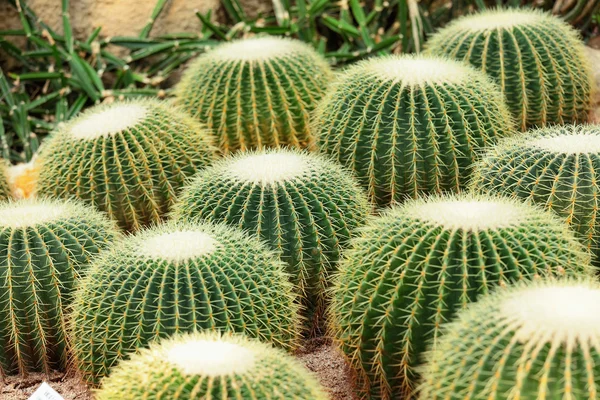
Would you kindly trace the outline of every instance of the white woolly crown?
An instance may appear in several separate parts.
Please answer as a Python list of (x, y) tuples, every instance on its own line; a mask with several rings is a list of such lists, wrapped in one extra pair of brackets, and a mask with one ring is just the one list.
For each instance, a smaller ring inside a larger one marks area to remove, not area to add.
[(216, 250), (219, 244), (214, 238), (205, 232), (188, 230), (181, 231), (162, 233), (152, 237), (148, 238), (141, 243), (140, 252), (145, 255), (152, 258), (165, 260), (173, 262), (180, 262), (199, 257), (209, 254)]
[(73, 137), (84, 140), (93, 140), (100, 137), (113, 135), (134, 126), (146, 116), (148, 112), (147, 108), (138, 104), (126, 103), (122, 103), (88, 114), (83, 117), (70, 128), (70, 132)]
[(253, 351), (238, 344), (229, 342), (212, 340), (198, 340), (179, 343), (167, 350), (166, 356), (167, 360), (185, 374), (215, 377), (237, 374), (241, 374), (250, 369), (254, 366), (256, 357)]
[(65, 215), (67, 207), (63, 205), (39, 203), (14, 203), (0, 208), (0, 226), (16, 228), (35, 226), (35, 225), (59, 219)]
[(240, 157), (231, 163), (229, 167), (230, 174), (238, 180), (262, 184), (264, 185), (283, 182), (301, 176), (307, 169), (309, 165), (306, 160), (301, 154), (297, 154), (290, 152), (284, 152), (280, 153), (272, 152), (274, 153), (254, 154)]

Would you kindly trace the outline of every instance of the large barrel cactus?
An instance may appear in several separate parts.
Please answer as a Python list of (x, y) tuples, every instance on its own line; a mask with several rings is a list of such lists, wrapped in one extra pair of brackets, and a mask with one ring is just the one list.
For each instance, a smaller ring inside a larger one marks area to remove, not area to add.
[(488, 151), (479, 164), (474, 175), (473, 184), (475, 190), (486, 193), (493, 192), (528, 200), (557, 213), (575, 230), (578, 236), (593, 253), (597, 264), (600, 248), (600, 220), (598, 215), (600, 186), (600, 125), (568, 125), (550, 127), (531, 131), (507, 140)]
[(331, 272), (336, 270), (341, 251), (345, 247), (356, 228), (364, 223), (370, 210), (366, 196), (355, 180), (340, 166), (316, 154), (310, 154), (292, 150), (273, 150), (245, 153), (229, 157), (200, 172), (184, 191), (174, 209), (174, 216), (181, 220), (198, 220), (223, 221), (256, 234), (278, 251), (287, 264), (294, 283), (302, 295), (309, 312), (318, 319), (324, 307), (326, 289), (329, 283)]
[(314, 377), (299, 362), (284, 352), (266, 344), (239, 336), (224, 335), (206, 332), (180, 335), (162, 341), (142, 350), (117, 366), (108, 378), (103, 381), (102, 387), (97, 393), (96, 400), (127, 400), (150, 399), (160, 400), (181, 399), (221, 399), (328, 400), (329, 398)]
[(510, 10), (496, 9), (460, 18), (451, 23), (436, 34), (427, 42), (428, 52), (467, 61), (489, 75), (498, 83), (521, 130), (531, 127), (555, 123), (583, 122), (588, 120), (588, 113), (591, 108), (593, 81), (590, 64), (585, 54), (583, 43), (574, 29), (563, 21), (549, 14), (530, 9)]
[(225, 153), (238, 150), (285, 146), (308, 148), (314, 147), (314, 139), (309, 128), (309, 115), (323, 95), (332, 75), (329, 65), (314, 49), (300, 41), (275, 37), (260, 37), (223, 44), (200, 56), (188, 69), (176, 89), (177, 101), (186, 111), (205, 124), (217, 135), (220, 148)]
[(175, 200), (175, 195), (186, 179), (198, 169), (209, 165), (215, 157), (215, 149), (210, 144), (212, 140), (199, 124), (183, 113), (156, 100), (139, 100), (98, 106), (89, 109), (57, 131), (44, 143), (39, 159), (41, 168), (37, 185), (38, 195), (63, 198), (76, 197), (104, 211), (112, 218), (118, 221), (122, 229), (135, 230), (160, 220)]
[(52, 200), (25, 200), (17, 202), (0, 202), (0, 376), (17, 373), (24, 374), (35, 371), (47, 373), (54, 369), (64, 369), (68, 358), (67, 325), (66, 309), (71, 303), (76, 283), (88, 268), (92, 257), (119, 237), (116, 224), (95, 210), (77, 202)]
[(5, 160), (0, 159), (0, 201), (5, 200), (11, 197), (11, 192), (8, 183), (8, 179), (7, 174), (8, 164), (3, 161)]
[(411, 392), (418, 377), (417, 367), (427, 346), (436, 341), (442, 325), (460, 309), (497, 286), (504, 286), (514, 282), (548, 276), (592, 275), (588, 254), (570, 231), (555, 216), (540, 209), (507, 198), (464, 195), (459, 197), (432, 197), (425, 200), (412, 200), (373, 219), (362, 231), (362, 235), (353, 241), (334, 284), (331, 317), (332, 336), (358, 372), (359, 382), (365, 396), (388, 399), (397, 399)]
[(321, 150), (332, 156), (353, 171), (367, 189), (369, 197), (382, 206), (424, 193), (439, 193), (447, 191), (460, 191), (467, 182), (478, 153), (482, 147), (494, 144), (498, 138), (508, 135), (513, 130), (510, 115), (499, 90), (484, 74), (470, 67), (451, 60), (415, 56), (389, 56), (363, 61), (343, 72), (323, 101), (318, 106), (314, 120), (314, 128)]
[(428, 355), (428, 363), (423, 369), (424, 380), (420, 391), (422, 400), (537, 399), (553, 399), (590, 400), (600, 398), (600, 374), (597, 369), (600, 362), (600, 286), (596, 280), (580, 280), (566, 279), (561, 281), (545, 280), (506, 288), (484, 298), (459, 313), (455, 321), (445, 326), (444, 332), (437, 345)]
[(296, 347), (299, 326), (298, 311), (292, 286), (280, 260), (258, 240), (236, 229), (218, 225), (172, 223), (141, 231), (121, 242), (110, 251), (97, 258), (77, 293), (74, 303), (72, 336), (76, 363), (85, 381), (94, 386), (127, 353), (146, 346), (154, 340), (178, 333), (200, 330), (219, 330), (237, 332), (289, 349)]

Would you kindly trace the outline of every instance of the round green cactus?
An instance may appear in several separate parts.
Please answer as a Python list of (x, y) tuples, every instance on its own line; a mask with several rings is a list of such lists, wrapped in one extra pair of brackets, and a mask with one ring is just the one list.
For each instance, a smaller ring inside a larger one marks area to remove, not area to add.
[(0, 160), (0, 201), (8, 199), (11, 197), (11, 192), (8, 184), (7, 169), (8, 165), (1, 159)]
[(318, 106), (314, 120), (314, 128), (321, 150), (335, 158), (354, 172), (368, 192), (371, 199), (381, 206), (410, 197), (416, 197), (421, 193), (439, 193), (447, 191), (458, 191), (465, 186), (480, 148), (494, 144), (498, 138), (505, 136), (513, 130), (510, 115), (498, 88), (483, 73), (455, 61), (417, 56), (389, 56), (363, 61), (343, 72), (329, 93)]
[(216, 133), (221, 150), (226, 153), (238, 150), (285, 146), (308, 148), (314, 147), (314, 139), (309, 129), (309, 115), (323, 95), (332, 75), (329, 65), (315, 50), (300, 41), (275, 37), (260, 37), (223, 44), (198, 58), (188, 69), (176, 89), (177, 103)]
[(552, 214), (512, 199), (464, 195), (459, 197), (432, 197), (426, 200), (411, 200), (372, 220), (362, 231), (362, 236), (356, 238), (347, 254), (334, 283), (330, 317), (333, 337), (357, 371), (364, 394), (378, 398), (395, 399), (411, 392), (418, 377), (416, 369), (428, 344), (436, 341), (441, 326), (460, 309), (494, 287), (545, 276), (592, 275), (587, 252), (565, 225)]
[(76, 197), (104, 211), (124, 229), (135, 230), (160, 220), (175, 201), (175, 195), (186, 179), (198, 169), (209, 165), (215, 157), (215, 148), (211, 146), (209, 137), (199, 124), (183, 113), (156, 100), (138, 100), (93, 107), (58, 130), (44, 144), (39, 157), (41, 168), (37, 184), (37, 195), (63, 198)]
[(498, 83), (521, 130), (531, 127), (555, 123), (583, 122), (588, 120), (588, 113), (592, 106), (592, 88), (594, 87), (590, 64), (584, 52), (584, 46), (577, 33), (569, 24), (549, 14), (534, 10), (508, 10), (496, 9), (457, 19), (432, 37), (427, 44), (428, 53), (448, 56), (469, 62), (489, 75)]
[(565, 279), (560, 281), (548, 280), (518, 285), (501, 290), (480, 300), (459, 313), (456, 320), (446, 326), (436, 346), (428, 355), (428, 363), (423, 369), (424, 380), (420, 388), (422, 400), (529, 399), (598, 399), (600, 395), (600, 375), (598, 371), (600, 359), (600, 284), (594, 280)]
[(174, 209), (174, 218), (181, 220), (198, 220), (223, 221), (256, 234), (278, 251), (286, 263), (293, 282), (301, 293), (308, 310), (318, 319), (324, 307), (325, 293), (332, 270), (336, 269), (341, 251), (357, 227), (364, 223), (370, 210), (366, 196), (355, 180), (340, 166), (319, 155), (282, 149), (278, 150), (245, 153), (229, 157), (200, 172), (184, 191)]
[(103, 380), (102, 387), (97, 393), (96, 400), (178, 399), (276, 399), (325, 400), (329, 398), (314, 377), (296, 360), (282, 351), (255, 340), (250, 340), (242, 336), (229, 336), (207, 332), (179, 335), (162, 341), (142, 350), (117, 366), (108, 378)]
[(555, 212), (568, 223), (592, 253), (596, 263), (600, 254), (600, 220), (598, 214), (600, 186), (600, 125), (567, 125), (537, 129), (504, 141), (497, 146), (489, 150), (478, 165), (472, 182), (474, 190), (484, 193), (492, 192), (528, 200)]
[(242, 333), (290, 349), (294, 348), (299, 332), (298, 308), (291, 284), (281, 261), (259, 241), (236, 229), (220, 225), (172, 223), (141, 231), (123, 241), (95, 260), (74, 301), (72, 320), (73, 326), (72, 334), (76, 363), (85, 381), (95, 386), (125, 354), (138, 348), (147, 346), (151, 341), (178, 333), (199, 330), (222, 330)]
[(0, 206), (0, 376), (16, 373), (24, 374), (34, 371), (49, 373), (52, 369), (62, 369), (66, 367), (69, 346), (67, 342), (66, 308), (71, 303), (76, 282), (89, 266), (91, 257), (111, 244), (119, 235), (116, 224), (95, 210), (77, 202), (52, 200), (25, 200), (16, 202), (3, 202)]

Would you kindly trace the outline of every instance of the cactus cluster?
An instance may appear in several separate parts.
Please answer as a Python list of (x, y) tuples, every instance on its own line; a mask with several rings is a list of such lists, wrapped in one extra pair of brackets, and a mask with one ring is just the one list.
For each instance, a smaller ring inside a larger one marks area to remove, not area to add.
[(558, 123), (584, 122), (588, 120), (588, 113), (592, 106), (592, 90), (594, 86), (590, 64), (585, 54), (583, 43), (575, 30), (563, 21), (546, 13), (534, 10), (508, 10), (496, 9), (457, 19), (433, 36), (427, 43), (428, 53), (446, 56), (466, 61), (495, 79), (505, 96), (509, 107), (520, 128), (524, 130), (530, 127)]
[(457, 311), (495, 287), (546, 276), (575, 276), (592, 274), (588, 255), (569, 229), (550, 213), (514, 200), (492, 196), (463, 195), (454, 197), (433, 197), (423, 200), (413, 200), (394, 208), (373, 219), (362, 231), (361, 236), (353, 240), (334, 283), (330, 319), (333, 338), (359, 373), (359, 382), (364, 394), (376, 398), (395, 399), (412, 392), (418, 377), (417, 370), (427, 346), (436, 341), (442, 325), (453, 317)]
[(325, 400), (329, 398), (314, 377), (298, 362), (284, 352), (257, 341), (235, 335), (231, 336), (214, 333), (195, 333), (180, 335), (167, 339), (142, 350), (117, 366), (108, 378), (102, 382), (102, 387), (97, 393), (97, 400), (179, 399), (278, 399), (301, 400)]
[(308, 45), (296, 40), (273, 37), (260, 37), (223, 44), (201, 56), (188, 68), (176, 89), (177, 103), (216, 134), (219, 146), (224, 153), (240, 150), (285, 146), (307, 148), (314, 148), (314, 139), (309, 128), (309, 115), (323, 95), (332, 75), (329, 65), (319, 54)]
[(91, 257), (111, 244), (119, 235), (116, 225), (102, 214), (78, 202), (51, 200), (23, 200), (16, 202), (5, 202), (0, 204), (0, 376), (16, 373), (23, 375), (29, 372), (38, 371), (48, 373), (52, 370), (65, 368), (68, 355), (66, 307), (71, 303), (76, 283), (89, 266)]
[(184, 190), (173, 212), (175, 218), (181, 220), (207, 220), (226, 223), (256, 234), (278, 251), (283, 261), (287, 263), (289, 272), (309, 311), (317, 317), (322, 312), (325, 300), (325, 291), (329, 284), (331, 272), (336, 269), (340, 254), (357, 227), (364, 223), (370, 210), (366, 196), (355, 180), (340, 166), (319, 155), (292, 150), (281, 149), (240, 153), (229, 157), (200, 172)]
[(423, 369), (424, 380), (420, 388), (420, 398), (424, 400), (527, 399), (598, 399), (600, 389), (600, 375), (597, 370), (600, 363), (600, 285), (597, 281), (568, 279), (559, 281), (550, 280), (518, 285), (498, 291), (461, 311), (454, 322), (446, 325), (436, 347), (427, 357), (429, 362)]
[(499, 90), (483, 73), (453, 60), (418, 56), (388, 56), (363, 61), (347, 69), (339, 78), (315, 111), (314, 128), (321, 150), (352, 170), (366, 188), (371, 199), (383, 206), (406, 197), (416, 197), (421, 193), (439, 193), (447, 191), (458, 191), (466, 185), (478, 152), (482, 147), (494, 144), (498, 138), (508, 135), (512, 130), (511, 117)]
[(8, 183), (8, 178), (7, 173), (8, 165), (3, 161), (5, 160), (0, 159), (0, 201), (2, 201), (11, 198), (11, 192)]
[(72, 318), (73, 328), (72, 332), (75, 360), (84, 380), (94, 386), (128, 352), (147, 346), (151, 341), (178, 333), (199, 330), (221, 330), (242, 333), (288, 349), (295, 348), (299, 327), (298, 310), (292, 286), (281, 262), (264, 244), (236, 229), (221, 225), (181, 223), (169, 223), (141, 231), (116, 245), (95, 260), (74, 301)]
[(537, 129), (506, 140), (488, 151), (479, 164), (473, 179), (474, 190), (485, 193), (498, 193), (527, 200), (553, 211), (563, 218), (592, 252), (597, 263), (599, 254), (600, 224), (598, 214), (600, 187), (600, 125), (566, 125)]
[(160, 221), (175, 200), (175, 195), (186, 179), (198, 169), (210, 165), (216, 153), (211, 144), (211, 139), (199, 124), (181, 112), (156, 100), (138, 100), (97, 106), (89, 109), (57, 130), (44, 143), (38, 160), (41, 166), (37, 183), (37, 195), (61, 198), (78, 198), (104, 211), (124, 229), (136, 230), (146, 225)]

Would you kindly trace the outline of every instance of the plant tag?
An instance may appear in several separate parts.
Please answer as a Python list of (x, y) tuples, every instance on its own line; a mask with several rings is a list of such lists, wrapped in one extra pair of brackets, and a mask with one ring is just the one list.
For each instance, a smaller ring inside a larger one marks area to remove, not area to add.
[(44, 381), (40, 386), (29, 398), (29, 400), (65, 400), (60, 394), (53, 389)]

